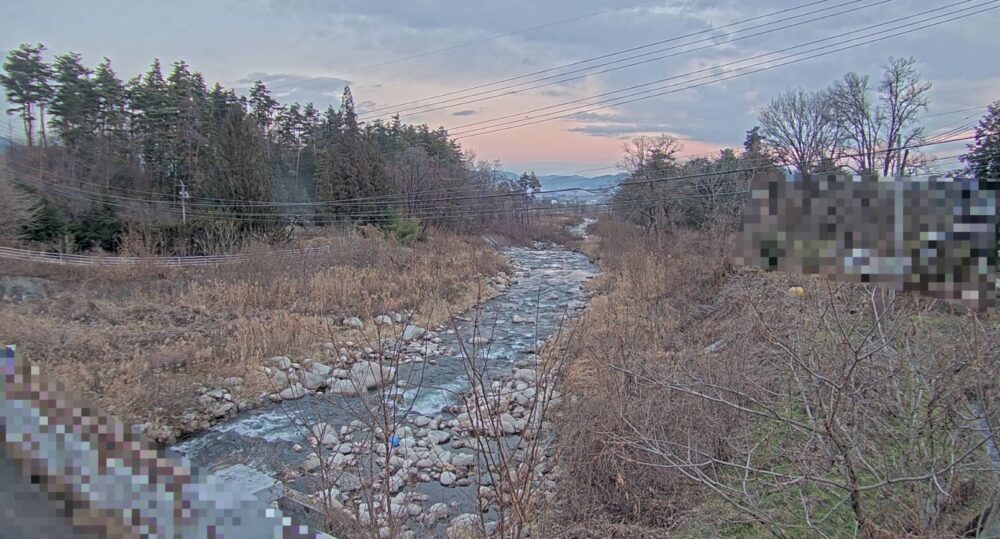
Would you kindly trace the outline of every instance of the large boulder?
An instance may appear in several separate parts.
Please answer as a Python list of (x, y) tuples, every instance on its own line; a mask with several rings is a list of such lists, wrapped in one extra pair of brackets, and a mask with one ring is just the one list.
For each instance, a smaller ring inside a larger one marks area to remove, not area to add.
[(359, 388), (372, 389), (379, 387), (392, 381), (395, 375), (395, 368), (384, 366), (376, 362), (368, 361), (359, 361), (352, 366), (350, 373), (350, 378)]

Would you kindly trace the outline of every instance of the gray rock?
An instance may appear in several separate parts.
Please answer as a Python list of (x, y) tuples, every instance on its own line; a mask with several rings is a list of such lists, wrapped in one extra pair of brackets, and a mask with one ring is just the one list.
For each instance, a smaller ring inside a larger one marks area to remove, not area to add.
[(350, 374), (351, 380), (360, 388), (373, 389), (392, 381), (395, 375), (395, 368), (380, 365), (376, 362), (366, 361), (360, 361), (352, 366)]
[(317, 362), (313, 362), (309, 367), (309, 372), (313, 373), (321, 377), (326, 378), (331, 376), (332, 368), (324, 364)]
[(300, 466), (304, 472), (312, 472), (318, 470), (322, 465), (320, 458), (314, 453), (310, 453)]
[(386, 326), (393, 325), (393, 319), (386, 315), (380, 315), (374, 319), (374, 323), (378, 326)]
[(226, 402), (212, 410), (212, 414), (215, 418), (219, 418), (224, 417), (237, 406), (231, 402)]
[(339, 439), (336, 435), (336, 431), (335, 427), (327, 423), (317, 423), (310, 428), (311, 435), (322, 445), (331, 445), (339, 443)]
[(291, 368), (292, 363), (291, 359), (286, 356), (276, 356), (268, 359), (268, 364), (274, 368), (282, 370), (286, 370)]
[(476, 532), (480, 530), (480, 518), (476, 515), (469, 513), (465, 513), (451, 520), (450, 524), (446, 532), (447, 539), (463, 539), (476, 536)]
[(348, 317), (343, 320), (342, 323), (344, 326), (353, 329), (360, 330), (364, 328), (364, 324), (359, 317)]
[(521, 381), (526, 383), (530, 383), (535, 381), (535, 371), (530, 369), (517, 369), (514, 374), (514, 380)]
[(464, 453), (458, 453), (453, 455), (451, 464), (457, 467), (472, 467), (475, 463), (475, 458), (473, 455)]
[(356, 395), (358, 391), (354, 383), (350, 380), (336, 380), (330, 387), (330, 393), (334, 395), (340, 395), (345, 396)]
[(427, 435), (427, 439), (431, 442), (435, 444), (442, 444), (447, 443), (450, 438), (451, 438), (451, 434), (447, 431), (429, 431)]
[(426, 331), (424, 328), (412, 324), (408, 324), (404, 329), (402, 333), (402, 338), (409, 341), (418, 339), (422, 338)]
[(441, 474), (439, 481), (441, 485), (445, 486), (449, 486), (453, 485), (456, 481), (456, 475), (452, 472), (446, 471)]
[(296, 383), (280, 392), (279, 395), (282, 399), (287, 400), (294, 400), (299, 399), (303, 397), (308, 393), (301, 384)]
[(448, 518), (450, 513), (448, 505), (445, 503), (435, 503), (430, 507), (426, 513), (427, 517), (424, 519), (434, 523), (439, 520), (443, 520)]
[(326, 378), (310, 371), (302, 372), (302, 384), (307, 390), (316, 390), (327, 386)]

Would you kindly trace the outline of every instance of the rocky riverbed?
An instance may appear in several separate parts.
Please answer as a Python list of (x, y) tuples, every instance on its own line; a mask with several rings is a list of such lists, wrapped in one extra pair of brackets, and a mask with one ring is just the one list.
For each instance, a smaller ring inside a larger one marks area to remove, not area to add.
[(224, 420), (174, 447), (195, 463), (213, 469), (241, 463), (281, 480), (305, 501), (387, 531), (392, 523), (400, 536), (425, 537), (455, 535), (464, 525), (478, 525), (481, 514), (488, 523), (496, 521), (495, 500), (508, 494), (514, 479), (500, 479), (500, 473), (517, 474), (531, 483), (532, 503), (539, 503), (553, 490), (558, 473), (548, 463), (549, 444), (553, 435), (541, 411), (560, 399), (553, 373), (537, 362), (539, 350), (587, 303), (582, 285), (596, 273), (593, 265), (581, 254), (538, 244), (532, 249), (505, 250), (514, 274), (497, 279), (506, 292), (472, 312), (455, 317), (450, 325), (425, 329), (411, 313), (387, 313), (370, 320), (349, 317), (341, 323), (369, 336), (356, 342), (329, 343), (327, 358), (272, 357), (261, 365), (274, 384), (274, 391), (261, 397), (265, 405), (242, 411), (228, 399), (226, 387), (205, 389), (203, 407)]

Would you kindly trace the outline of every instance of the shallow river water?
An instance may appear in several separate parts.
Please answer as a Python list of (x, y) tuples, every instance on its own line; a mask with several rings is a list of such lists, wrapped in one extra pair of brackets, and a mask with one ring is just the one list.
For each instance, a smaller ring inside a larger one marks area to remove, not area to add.
[[(585, 306), (583, 283), (596, 274), (596, 267), (581, 253), (550, 248), (538, 249), (513, 248), (503, 251), (515, 271), (516, 281), (501, 295), (472, 311), (455, 317), (450, 325), (458, 332), (441, 331), (437, 364), (411, 363), (401, 366), (397, 378), (422, 387), (400, 389), (396, 401), (413, 416), (452, 418), (447, 409), (469, 385), (466, 373), (467, 363), (460, 350), (458, 335), (467, 346), (478, 336), (479, 358), (486, 357), (490, 378), (509, 377), (514, 367), (533, 366), (535, 342), (548, 338), (564, 327), (576, 312)], [(275, 477), (285, 468), (296, 468), (308, 454), (292, 450), (295, 444), (304, 444), (302, 423), (325, 422), (339, 428), (357, 418), (362, 411), (360, 398), (317, 394), (294, 401), (285, 401), (244, 412), (173, 447), (185, 454), (196, 464), (213, 470), (236, 464), (244, 464)], [(471, 510), (477, 482), (466, 488), (444, 487), (432, 481), (417, 485), (417, 490), (428, 495), (425, 506), (438, 502), (451, 503), (457, 511)], [(296, 487), (309, 492), (307, 483)]]

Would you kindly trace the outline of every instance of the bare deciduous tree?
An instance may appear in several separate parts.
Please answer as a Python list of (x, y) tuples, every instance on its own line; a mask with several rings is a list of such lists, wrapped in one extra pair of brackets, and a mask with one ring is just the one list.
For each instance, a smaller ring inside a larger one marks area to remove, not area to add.
[(830, 97), (826, 91), (808, 92), (801, 88), (781, 94), (763, 107), (758, 115), (765, 144), (778, 160), (804, 174), (826, 169), (828, 165), (836, 161), (840, 154), (840, 134), (830, 107)]
[(17, 188), (11, 181), (11, 177), (4, 164), (0, 163), (0, 239), (10, 239), (18, 236), (22, 225), (31, 220), (35, 214), (38, 206), (33, 197)]
[(877, 99), (872, 97), (874, 92), (869, 77), (850, 72), (832, 85), (828, 93), (833, 114), (854, 171), (861, 174), (880, 173), (884, 175), (905, 173), (913, 168), (913, 164), (925, 162), (912, 156), (909, 147), (921, 141), (925, 130), (917, 124), (919, 113), (927, 108), (930, 82), (923, 82), (912, 58), (899, 59), (891, 58), (883, 67), (883, 75), (878, 87)]

